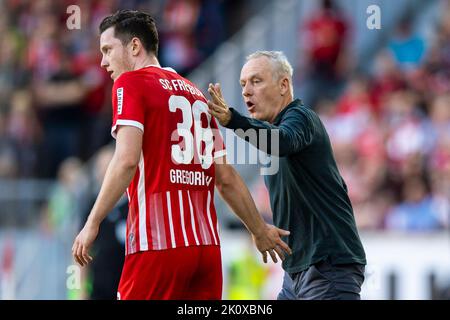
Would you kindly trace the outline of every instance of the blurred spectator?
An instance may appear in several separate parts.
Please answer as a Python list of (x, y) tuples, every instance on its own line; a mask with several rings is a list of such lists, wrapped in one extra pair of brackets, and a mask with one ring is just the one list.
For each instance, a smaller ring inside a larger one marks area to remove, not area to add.
[(17, 160), (14, 148), (14, 144), (11, 138), (6, 135), (6, 120), (4, 114), (0, 113), (0, 178), (14, 178), (17, 174), (18, 169), (17, 166)]
[[(58, 178), (54, 186), (48, 196), (48, 202), (44, 205), (40, 223), (41, 231), (39, 234), (41, 241), (47, 242), (51, 242), (51, 251), (42, 253), (43, 257), (50, 260), (55, 255), (59, 255), (63, 263), (63, 267), (54, 260), (49, 261), (51, 268), (54, 268), (52, 276), (56, 279), (66, 279), (67, 276), (66, 271), (67, 265), (71, 263), (71, 258), (70, 245), (79, 224), (81, 195), (87, 186), (87, 181), (82, 163), (78, 158), (72, 157), (63, 161), (58, 169)], [(61, 285), (61, 293), (67, 291), (69, 287)]]
[(81, 141), (79, 153), (83, 161), (88, 159), (103, 146), (112, 140), (110, 132), (111, 120), (110, 94), (112, 87), (112, 83), (108, 74), (100, 67), (101, 57), (98, 47), (98, 42), (91, 39), (89, 48), (74, 57), (74, 73), (79, 77), (81, 86), (85, 94), (81, 103), (81, 125), (80, 129), (81, 133), (80, 140)]
[(182, 74), (190, 72), (200, 61), (200, 54), (196, 46), (195, 39), (195, 26), (199, 16), (200, 8), (199, 0), (168, 0), (165, 7), (163, 20), (164, 22), (164, 27), (162, 30), (162, 38), (161, 42), (165, 44), (160, 51), (160, 56), (163, 65), (169, 65)]
[(426, 230), (430, 231), (438, 229), (442, 227), (439, 220), (438, 214), (432, 204), (431, 198), (427, 192), (425, 182), (419, 177), (413, 177), (403, 182), (404, 184), (402, 190), (402, 202), (393, 208), (386, 218), (386, 225), (388, 229), (406, 231), (421, 231)]
[(304, 92), (303, 99), (306, 105), (315, 108), (319, 98), (333, 99), (337, 97), (342, 86), (345, 74), (347, 70), (348, 59), (346, 50), (348, 31), (349, 28), (348, 23), (332, 0), (322, 0), (320, 9), (311, 15), (311, 17), (305, 24), (300, 26), (300, 35), (304, 37), (304, 52), (300, 56), (305, 59), (302, 63), (302, 71), (298, 74), (304, 74), (305, 82), (301, 85)]
[(386, 146), (387, 154), (393, 168), (401, 171), (403, 167), (407, 164), (409, 158), (416, 154), (423, 156), (430, 152), (430, 147), (427, 143), (425, 129), (424, 116), (419, 110), (417, 106), (417, 98), (413, 92), (409, 91), (399, 91), (390, 95), (389, 99), (384, 107), (384, 119), (387, 125), (387, 137)]
[(412, 21), (410, 17), (406, 17), (400, 22), (394, 35), (389, 44), (389, 48), (398, 66), (405, 71), (415, 70), (422, 63), (426, 49), (425, 42), (419, 35), (414, 33), (412, 27)]
[[(86, 91), (80, 79), (75, 73), (72, 66), (70, 58), (67, 53), (61, 53), (60, 59), (54, 69), (49, 75), (48, 81), (35, 83), (34, 92), (36, 98), (38, 113), (44, 129), (44, 136), (40, 161), (40, 170), (39, 174), (44, 177), (53, 177), (59, 164), (68, 157), (77, 156), (80, 150), (80, 133), (82, 102), (85, 97)], [(49, 154), (53, 155), (49, 158)]]
[(399, 90), (405, 89), (406, 85), (402, 72), (397, 66), (391, 54), (387, 50), (382, 50), (375, 58), (373, 74), (372, 75), (372, 84), (370, 88), (371, 99), (374, 105), (374, 110), (379, 117), (381, 111), (380, 108), (385, 103), (388, 96), (392, 93)]
[[(438, 216), (438, 219), (444, 228), (450, 228), (450, 162), (447, 162), (446, 167), (441, 171), (436, 171), (432, 172), (431, 182), (432, 200), (432, 205)], [(450, 148), (446, 150), (448, 150), (450, 155)], [(450, 147), (450, 144), (447, 146)]]
[(226, 25), (223, 12), (224, 12), (224, 0), (218, 0), (214, 1), (206, 0), (202, 0), (198, 20), (194, 32), (201, 59), (205, 59), (214, 52), (214, 50), (225, 40), (225, 25)]
[(36, 169), (38, 152), (37, 145), (42, 140), (42, 129), (37, 120), (32, 104), (32, 98), (28, 90), (18, 90), (12, 94), (10, 112), (7, 125), (7, 134), (12, 140), (16, 154), (18, 173), (21, 177), (32, 177)]
[[(67, 158), (60, 166), (58, 170), (58, 180), (49, 197), (48, 203), (45, 209), (44, 222), (44, 227), (47, 232), (52, 233), (56, 232), (65, 235), (74, 234), (77, 226), (73, 224), (78, 220), (80, 196), (87, 186), (87, 181), (82, 168), (82, 162), (76, 158)], [(67, 239), (67, 236), (60, 238)]]
[(426, 122), (426, 135), (430, 144), (432, 148), (438, 148), (443, 145), (438, 145), (446, 140), (448, 140), (450, 136), (450, 91), (448, 94), (435, 96), (431, 102), (428, 112), (429, 113), (429, 117)]

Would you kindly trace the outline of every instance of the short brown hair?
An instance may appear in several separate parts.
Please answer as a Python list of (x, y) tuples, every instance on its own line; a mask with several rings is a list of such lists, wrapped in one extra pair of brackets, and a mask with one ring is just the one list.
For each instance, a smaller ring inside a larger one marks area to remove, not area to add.
[(99, 28), (100, 34), (111, 27), (114, 27), (114, 36), (121, 40), (122, 44), (125, 45), (129, 43), (133, 37), (137, 37), (142, 43), (145, 49), (149, 53), (153, 53), (156, 57), (158, 53), (159, 40), (158, 33), (154, 19), (148, 14), (144, 12), (131, 10), (120, 10), (113, 14), (104, 18), (100, 24)]

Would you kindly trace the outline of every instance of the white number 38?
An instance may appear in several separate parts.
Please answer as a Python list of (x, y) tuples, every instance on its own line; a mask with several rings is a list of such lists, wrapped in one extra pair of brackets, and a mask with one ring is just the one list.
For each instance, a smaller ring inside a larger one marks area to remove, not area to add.
[[(211, 116), (207, 110), (207, 104), (197, 99), (192, 106), (188, 100), (182, 96), (171, 96), (169, 100), (169, 110), (172, 112), (176, 112), (179, 108), (182, 112), (182, 122), (177, 124), (177, 130), (172, 134), (171, 141), (178, 141), (179, 136), (184, 139), (184, 151), (181, 146), (181, 142), (175, 145), (172, 145), (172, 159), (179, 164), (191, 164), (194, 159), (194, 153), (195, 153), (203, 169), (207, 169), (213, 164), (213, 158), (212, 154), (214, 144), (213, 139), (213, 135), (210, 124), (211, 122)], [(207, 127), (203, 129), (201, 118), (202, 113), (207, 117)], [(201, 154), (202, 141), (204, 144), (204, 152)], [(192, 125), (194, 125), (194, 136), (191, 131)]]

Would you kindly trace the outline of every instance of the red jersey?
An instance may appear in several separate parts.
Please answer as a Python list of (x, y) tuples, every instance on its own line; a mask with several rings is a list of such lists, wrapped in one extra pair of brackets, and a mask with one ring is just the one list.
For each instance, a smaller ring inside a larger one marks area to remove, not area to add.
[(223, 141), (214, 118), (208, 113), (206, 99), (196, 86), (176, 73), (173, 69), (149, 66), (138, 70), (124, 73), (115, 81), (112, 94), (113, 110), (112, 135), (115, 137), (118, 126), (133, 126), (143, 130), (143, 141), (140, 161), (134, 177), (127, 189), (129, 204), (126, 237), (126, 254), (149, 250), (161, 250), (185, 246), (206, 245), (219, 245), (218, 224), (214, 203), (215, 170), (214, 159), (226, 155)]

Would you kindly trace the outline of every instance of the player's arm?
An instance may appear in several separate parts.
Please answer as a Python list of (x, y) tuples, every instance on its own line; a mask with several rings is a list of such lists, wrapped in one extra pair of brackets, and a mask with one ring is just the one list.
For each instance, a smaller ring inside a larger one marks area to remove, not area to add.
[(225, 156), (216, 160), (215, 169), (216, 175), (215, 180), (216, 187), (223, 200), (227, 203), (234, 213), (239, 217), (251, 234), (259, 251), (262, 253), (264, 262), (267, 262), (267, 251), (271, 256), (273, 261), (277, 262), (275, 251), (283, 261), (286, 253), (291, 254), (291, 250), (287, 244), (281, 240), (281, 236), (289, 235), (289, 232), (267, 224), (265, 222), (257, 210), (256, 206), (247, 187), (240, 176), (231, 165), (227, 164)]
[(100, 224), (125, 192), (135, 174), (136, 169), (139, 163), (142, 147), (142, 139), (143, 133), (140, 129), (130, 126), (122, 126), (117, 129), (116, 146), (114, 154), (106, 172), (99, 194), (83, 228), (75, 239), (72, 249), (73, 256), (76, 262), (82, 266), (86, 265), (93, 259), (88, 253), (89, 249), (97, 236)]
[[(221, 125), (234, 130), (236, 134), (265, 153), (282, 157), (297, 153), (312, 143), (314, 136), (314, 127), (306, 116), (295, 110), (291, 110), (286, 113), (284, 117), (283, 123), (277, 126), (264, 121), (259, 120), (246, 117), (227, 105), (222, 95), (220, 85), (209, 85), (208, 92), (210, 93), (212, 100), (208, 101), (208, 112), (215, 117)], [(256, 131), (263, 130), (268, 134), (260, 141), (260, 134), (256, 134), (256, 141), (245, 135), (245, 131), (251, 129)]]

